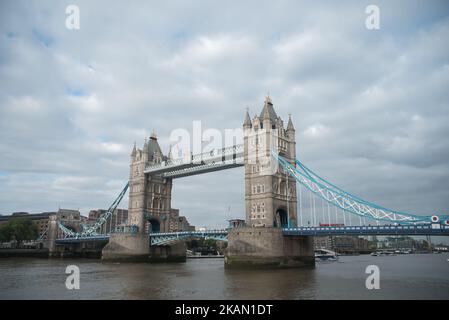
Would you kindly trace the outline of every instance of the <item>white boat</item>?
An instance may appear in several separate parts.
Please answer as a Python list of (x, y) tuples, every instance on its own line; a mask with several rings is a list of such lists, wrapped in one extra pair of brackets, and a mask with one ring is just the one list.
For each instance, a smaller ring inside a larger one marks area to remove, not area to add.
[(326, 260), (333, 261), (338, 260), (338, 256), (337, 253), (327, 249), (322, 248), (320, 249), (315, 249), (315, 259), (320, 260)]

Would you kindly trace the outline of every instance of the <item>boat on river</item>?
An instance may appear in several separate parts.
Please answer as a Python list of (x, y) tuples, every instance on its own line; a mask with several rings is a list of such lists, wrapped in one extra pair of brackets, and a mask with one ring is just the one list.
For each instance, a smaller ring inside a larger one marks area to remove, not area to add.
[(334, 261), (338, 260), (338, 256), (336, 252), (327, 249), (321, 248), (319, 249), (315, 249), (315, 258), (316, 260), (325, 261)]

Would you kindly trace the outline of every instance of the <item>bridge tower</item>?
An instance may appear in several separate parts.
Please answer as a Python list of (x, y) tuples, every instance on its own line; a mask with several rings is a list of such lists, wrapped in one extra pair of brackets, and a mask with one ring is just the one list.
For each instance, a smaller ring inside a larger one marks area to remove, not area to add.
[(185, 245), (181, 243), (171, 246), (150, 247), (148, 232), (166, 232), (169, 228), (171, 209), (172, 179), (163, 177), (159, 174), (145, 174), (145, 166), (157, 164), (168, 159), (162, 152), (155, 133), (153, 132), (148, 140), (146, 138), (143, 148), (138, 150), (135, 144), (130, 156), (129, 196), (128, 225), (129, 232), (111, 234), (109, 242), (102, 251), (102, 260), (161, 261), (185, 261)]
[(246, 226), (230, 229), (228, 233), (228, 245), (225, 257), (225, 267), (294, 267), (313, 266), (315, 262), (314, 255), (313, 238), (305, 236), (288, 237), (283, 235), (282, 228), (295, 227), (297, 223), (297, 207), (296, 182), (294, 178), (286, 174), (271, 154), (272, 150), (277, 152), (294, 166), (296, 150), (295, 131), (290, 115), (286, 128), (283, 121), (275, 112), (271, 99), (267, 95), (260, 115), (251, 119), (247, 110), (243, 126), (244, 138), (245, 194), (245, 204)]
[(294, 165), (296, 152), (295, 131), (290, 115), (287, 127), (284, 127), (284, 122), (275, 112), (271, 98), (267, 96), (262, 110), (259, 116), (255, 116), (252, 121), (247, 110), (243, 126), (244, 138), (245, 180), (245, 199), (246, 225), (254, 227), (295, 227), (297, 222), (297, 205), (296, 182), (292, 176), (285, 173), (270, 153), (273, 149)]
[(138, 149), (134, 146), (131, 155), (129, 186), (129, 216), (128, 220), (130, 224), (137, 227), (138, 232), (164, 232), (168, 230), (169, 217), (171, 209), (171, 201), (172, 179), (166, 178), (162, 178), (161, 175), (151, 175), (143, 173), (147, 164), (158, 164), (167, 159), (162, 152), (157, 140), (156, 134), (153, 132), (148, 141), (146, 139), (142, 150)]

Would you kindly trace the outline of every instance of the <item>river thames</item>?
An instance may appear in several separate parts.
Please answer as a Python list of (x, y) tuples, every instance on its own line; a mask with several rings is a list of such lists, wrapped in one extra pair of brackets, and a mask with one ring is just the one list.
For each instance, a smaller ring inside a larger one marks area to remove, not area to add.
[[(409, 255), (385, 256), (374, 257), (369, 255), (351, 256), (341, 256), (337, 262), (319, 262), (314, 269), (252, 270), (226, 270), (222, 259), (188, 259), (186, 263), (164, 264), (124, 263), (103, 263), (99, 260), (79, 259), (58, 259), (10, 258), (0, 259), (0, 299), (238, 299), (449, 299), (449, 254), (413, 254)], [(68, 275), (65, 272), (67, 265), (77, 265), (80, 270), (80, 290), (66, 290), (65, 282)], [(366, 278), (370, 275), (364, 272), (369, 265), (377, 265), (380, 271), (380, 289), (368, 290), (365, 285)]]

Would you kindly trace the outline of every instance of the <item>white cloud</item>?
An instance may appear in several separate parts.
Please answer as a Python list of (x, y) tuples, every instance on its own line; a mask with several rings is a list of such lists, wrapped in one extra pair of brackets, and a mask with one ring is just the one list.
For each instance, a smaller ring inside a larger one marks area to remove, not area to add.
[(310, 126), (304, 131), (304, 135), (309, 138), (321, 138), (325, 136), (329, 133), (330, 129), (327, 127), (321, 124), (316, 124), (311, 126)]
[[(249, 105), (251, 114), (259, 113), (266, 93), (270, 92), (278, 114), (285, 119), (290, 111), (297, 131), (297, 149), (302, 159), (324, 177), (368, 198), (394, 208), (422, 212), (440, 212), (448, 209), (449, 147), (449, 92), (446, 87), (449, 80), (449, 23), (446, 3), (408, 5), (403, 1), (381, 4), (381, 30), (372, 33), (364, 28), (365, 6), (356, 1), (343, 4), (313, 4), (306, 1), (223, 3), (219, 6), (203, 1), (170, 3), (138, 2), (124, 6), (112, 3), (80, 1), (81, 29), (73, 33), (64, 27), (65, 2), (41, 1), (23, 6), (14, 2), (1, 3), (0, 15), (0, 173), (0, 212), (55, 210), (59, 202), (85, 209), (107, 207), (127, 180), (129, 155), (134, 141), (141, 145), (153, 128), (157, 130), (164, 151), (168, 150), (168, 136), (173, 128), (191, 129), (193, 120), (202, 120), (205, 128), (225, 129), (241, 126), (245, 109)], [(173, 203), (195, 224), (225, 224), (223, 217), (209, 213), (231, 205), (233, 216), (243, 217), (243, 189), (242, 170), (229, 171), (175, 181)], [(33, 31), (48, 40), (43, 46)]]

